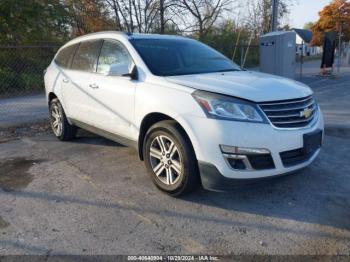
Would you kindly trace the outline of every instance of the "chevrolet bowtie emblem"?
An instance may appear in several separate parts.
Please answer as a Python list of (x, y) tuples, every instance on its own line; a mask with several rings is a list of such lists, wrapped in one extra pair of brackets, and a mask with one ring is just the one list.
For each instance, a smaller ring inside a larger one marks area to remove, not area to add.
[(300, 111), (300, 117), (302, 117), (306, 118), (306, 119), (310, 117), (312, 113), (312, 109), (308, 108), (306, 108), (302, 111)]

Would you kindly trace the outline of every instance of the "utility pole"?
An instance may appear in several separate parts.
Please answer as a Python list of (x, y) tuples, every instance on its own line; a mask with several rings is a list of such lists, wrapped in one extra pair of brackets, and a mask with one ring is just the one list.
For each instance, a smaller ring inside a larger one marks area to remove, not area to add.
[(279, 0), (272, 0), (272, 11), (271, 28), (271, 32), (277, 31), (278, 21), (278, 12)]
[(342, 47), (342, 22), (340, 22), (339, 27), (339, 39), (338, 54), (337, 69), (337, 73), (339, 76), (340, 72), (341, 63)]
[(339, 35), (338, 52), (337, 70), (337, 73), (339, 76), (340, 72), (341, 62), (341, 58), (342, 40), (342, 13), (342, 9), (345, 5), (345, 3), (344, 3), (338, 7), (339, 17)]

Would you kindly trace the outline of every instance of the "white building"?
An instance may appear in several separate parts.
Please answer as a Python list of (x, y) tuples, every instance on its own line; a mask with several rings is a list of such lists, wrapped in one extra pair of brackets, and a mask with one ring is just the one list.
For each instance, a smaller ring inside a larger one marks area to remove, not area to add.
[(296, 32), (296, 51), (298, 55), (302, 54), (305, 56), (313, 56), (322, 54), (322, 47), (315, 46), (311, 46), (310, 44), (312, 39), (312, 31), (304, 29), (297, 29), (296, 28), (292, 29)]

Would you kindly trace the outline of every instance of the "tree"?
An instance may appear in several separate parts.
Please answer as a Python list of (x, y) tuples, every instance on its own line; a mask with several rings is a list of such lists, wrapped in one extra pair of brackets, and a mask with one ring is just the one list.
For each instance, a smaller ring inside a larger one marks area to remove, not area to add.
[(171, 32), (177, 31), (173, 18), (177, 14), (178, 6), (177, 4), (179, 0), (104, 0), (106, 4), (112, 11), (116, 26), (116, 30), (120, 30), (130, 32), (130, 33), (136, 31), (140, 33), (144, 33), (157, 32), (162, 34), (170, 31)]
[(88, 33), (100, 31), (104, 30), (113, 29), (114, 25), (113, 21), (110, 18), (109, 11), (102, 0), (66, 0), (65, 2), (69, 11), (71, 18), (72, 35), (75, 36), (83, 35)]
[(158, 15), (159, 9), (159, 0), (104, 0), (113, 12), (114, 20), (115, 18), (116, 26), (117, 30), (122, 30), (126, 31), (130, 33), (136, 31), (140, 33), (146, 33), (151, 32), (154, 28), (156, 19)]
[(198, 34), (198, 38), (201, 39), (205, 36), (212, 27), (224, 10), (232, 2), (229, 0), (180, 0), (178, 7), (185, 9), (191, 15), (194, 20), (194, 25), (193, 23), (194, 31)]
[[(159, 23), (160, 33), (163, 34), (168, 30), (171, 28), (173, 29), (176, 24), (176, 23), (173, 19), (177, 12), (178, 3), (177, 5), (178, 0), (159, 0)], [(171, 22), (171, 24), (167, 23)], [(173, 30), (169, 30), (171, 31), (173, 31)]]
[(312, 27), (313, 34), (312, 45), (321, 46), (323, 43), (324, 32), (328, 32), (335, 31), (335, 32), (339, 31), (340, 24), (342, 24), (343, 38), (346, 42), (350, 40), (350, 4), (345, 0), (333, 0), (330, 4), (324, 7), (319, 13), (320, 18)]
[[(248, 15), (247, 20), (247, 24), (249, 28), (254, 31), (256, 35), (269, 32), (271, 30), (272, 4), (272, 0), (248, 0), (247, 3)], [(279, 10), (278, 15), (279, 17), (279, 21), (286, 15), (289, 13), (289, 8), (288, 10), (289, 4), (294, 0), (279, 0)]]
[(30, 0), (26, 1), (18, 0), (0, 0), (0, 42), (13, 42), (19, 44), (19, 43), (38, 42), (62, 41), (68, 37), (69, 33), (69, 27), (70, 19), (68, 11), (65, 5), (59, 0)]

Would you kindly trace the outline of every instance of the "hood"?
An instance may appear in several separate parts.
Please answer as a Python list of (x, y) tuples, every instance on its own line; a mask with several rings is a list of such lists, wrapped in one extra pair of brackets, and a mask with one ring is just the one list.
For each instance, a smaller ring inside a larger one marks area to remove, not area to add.
[(262, 73), (247, 71), (234, 71), (236, 72), (220, 73), (198, 74), (194, 75), (174, 76), (164, 77), (170, 82), (196, 89), (223, 94), (258, 102), (275, 101), (299, 98), (311, 95), (312, 93), (311, 89), (302, 83), (292, 80), (272, 75)]

